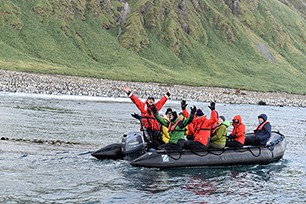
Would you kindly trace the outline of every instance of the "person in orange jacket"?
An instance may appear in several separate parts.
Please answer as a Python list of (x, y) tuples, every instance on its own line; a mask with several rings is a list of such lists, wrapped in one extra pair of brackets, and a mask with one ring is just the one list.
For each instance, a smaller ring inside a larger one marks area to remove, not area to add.
[(235, 115), (232, 121), (233, 129), (230, 135), (227, 137), (226, 146), (231, 147), (241, 147), (244, 145), (245, 139), (245, 126), (242, 122), (242, 119), (240, 115)]
[(153, 96), (149, 96), (145, 102), (142, 102), (137, 96), (133, 94), (128, 86), (124, 86), (123, 89), (129, 97), (139, 110), (141, 113), (141, 120), (142, 126), (144, 126), (145, 127), (150, 138), (147, 139), (151, 140), (149, 142), (149, 147), (152, 147), (156, 149), (159, 145), (164, 144), (160, 133), (161, 127), (159, 123), (154, 116), (153, 110), (151, 109), (155, 106), (159, 112), (161, 109), (166, 102), (170, 96), (170, 94), (169, 89), (166, 93), (159, 101), (155, 102), (155, 98)]
[(196, 116), (197, 118), (193, 128), (194, 128), (194, 139), (185, 141), (184, 146), (185, 149), (199, 150), (203, 150), (208, 148), (209, 143), (210, 139), (212, 125), (218, 122), (218, 114), (216, 110), (215, 109), (215, 103), (211, 102), (209, 107), (211, 110), (211, 114), (210, 119), (206, 118), (201, 109), (196, 110)]

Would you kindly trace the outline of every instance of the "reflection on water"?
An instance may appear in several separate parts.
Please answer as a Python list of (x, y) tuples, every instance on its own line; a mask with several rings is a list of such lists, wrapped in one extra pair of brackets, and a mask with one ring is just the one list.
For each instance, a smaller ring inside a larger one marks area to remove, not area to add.
[[(277, 184), (273, 180), (273, 176), (280, 174), (286, 166), (286, 161), (284, 160), (279, 161), (279, 162), (267, 165), (255, 165), (231, 167), (225, 167), (211, 168), (207, 167), (199, 168), (176, 168), (163, 170), (142, 168), (143, 169), (131, 168), (121, 169), (124, 176), (128, 181), (125, 186), (126, 189), (135, 189), (140, 192), (149, 193), (151, 197), (159, 201), (164, 200), (159, 197), (160, 194), (168, 194), (173, 196), (178, 193), (182, 194), (180, 198), (187, 202), (197, 203), (200, 202), (216, 203), (210, 201), (212, 200), (218, 199), (217, 203), (228, 202), (229, 199), (238, 202), (242, 198), (250, 197), (249, 201), (258, 200), (266, 201), (270, 199), (263, 195), (263, 199), (258, 198), (266, 188), (277, 188)], [(273, 197), (277, 198), (277, 195), (270, 195)]]
[[(147, 202), (158, 203), (303, 203), (306, 199), (306, 163), (304, 158), (306, 143), (305, 137), (306, 131), (306, 113), (305, 108), (290, 107), (277, 107), (246, 105), (233, 105), (217, 104), (218, 111), (228, 119), (237, 114), (241, 114), (249, 132), (256, 127), (257, 115), (264, 112), (268, 115), (274, 130), (278, 130), (287, 137), (288, 144), (284, 159), (273, 164), (210, 168), (177, 168), (164, 170), (132, 167), (127, 161), (100, 161), (90, 156), (91, 152), (109, 144), (119, 142), (124, 132), (139, 129), (139, 124), (129, 115), (137, 110), (131, 102), (105, 100), (101, 98), (90, 99), (86, 97), (70, 98), (34, 96), (0, 93), (0, 137), (6, 137), (10, 140), (0, 140), (0, 166), (1, 170), (0, 183), (0, 203), (142, 203)], [(162, 111), (169, 107), (178, 110), (181, 104), (176, 101), (169, 101)], [(202, 108), (204, 112), (208, 112), (207, 103), (193, 103), (198, 107)]]

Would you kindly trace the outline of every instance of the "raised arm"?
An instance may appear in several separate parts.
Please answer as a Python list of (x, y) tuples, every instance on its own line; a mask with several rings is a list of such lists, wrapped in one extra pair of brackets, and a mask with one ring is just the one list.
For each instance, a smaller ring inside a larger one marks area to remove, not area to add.
[(155, 114), (154, 112), (154, 116), (157, 120), (158, 121), (163, 125), (163, 126), (168, 127), (169, 122), (165, 120), (165, 119), (158, 115), (158, 113)]
[(137, 96), (133, 94), (128, 86), (124, 86), (123, 89), (126, 93), (128, 96), (136, 106), (142, 113), (143, 113), (147, 112), (144, 110), (144, 105), (145, 105)]
[(155, 105), (158, 110), (162, 110), (161, 109), (164, 105), (170, 96), (171, 95), (169, 89), (168, 89), (165, 95), (157, 102), (156, 103)]
[(191, 110), (190, 114), (183, 122), (183, 127), (179, 127), (182, 128), (186, 126), (192, 122), (194, 117), (194, 115), (196, 111), (196, 106), (194, 106), (190, 108)]
[(215, 102), (211, 102), (209, 106), (207, 106), (211, 109), (211, 113), (209, 121), (211, 125), (218, 123), (218, 113), (215, 109)]
[(181, 108), (183, 113), (186, 118), (190, 115), (189, 114), (187, 110), (186, 109), (186, 108), (188, 105), (186, 101), (187, 100), (182, 100), (181, 103)]
[(167, 127), (168, 127), (169, 122), (163, 118), (158, 115), (158, 110), (156, 106), (154, 105), (153, 104), (152, 110), (154, 114), (154, 116), (157, 120), (158, 121), (163, 125)]

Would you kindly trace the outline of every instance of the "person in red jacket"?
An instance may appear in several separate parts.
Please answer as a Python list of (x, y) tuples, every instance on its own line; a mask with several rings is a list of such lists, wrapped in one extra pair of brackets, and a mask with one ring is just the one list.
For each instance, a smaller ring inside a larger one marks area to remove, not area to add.
[(197, 118), (195, 122), (193, 128), (194, 134), (194, 139), (185, 141), (184, 146), (185, 149), (200, 150), (202, 150), (207, 149), (210, 139), (212, 125), (218, 122), (218, 114), (216, 110), (215, 109), (215, 103), (211, 102), (209, 107), (211, 110), (211, 114), (210, 119), (206, 118), (201, 109), (196, 110), (196, 116)]
[(163, 144), (162, 138), (160, 133), (161, 127), (159, 123), (154, 116), (153, 110), (151, 109), (155, 106), (159, 112), (161, 109), (166, 102), (170, 96), (170, 94), (169, 89), (166, 94), (166, 95), (161, 98), (160, 100), (155, 103), (155, 100), (153, 96), (149, 96), (145, 102), (142, 102), (137, 96), (133, 94), (128, 86), (124, 86), (123, 89), (125, 91), (132, 101), (137, 107), (141, 113), (141, 122), (143, 127), (145, 127), (150, 138), (148, 138), (149, 140), (149, 147), (152, 147), (156, 149), (159, 145)]
[(235, 115), (232, 121), (233, 129), (230, 135), (227, 137), (226, 146), (233, 147), (241, 147), (244, 145), (245, 139), (245, 126), (242, 122), (242, 119), (240, 115)]

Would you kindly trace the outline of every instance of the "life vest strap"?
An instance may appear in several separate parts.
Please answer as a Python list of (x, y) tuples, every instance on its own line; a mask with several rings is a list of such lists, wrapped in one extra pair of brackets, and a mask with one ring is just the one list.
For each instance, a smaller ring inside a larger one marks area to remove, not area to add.
[[(175, 124), (173, 126), (171, 122), (169, 122), (168, 128), (168, 132), (172, 132), (175, 131), (175, 129), (179, 123), (180, 121), (181, 120), (177, 120)], [(176, 131), (177, 131), (178, 130), (176, 130)]]
[(201, 128), (198, 130), (212, 130), (209, 128)]

